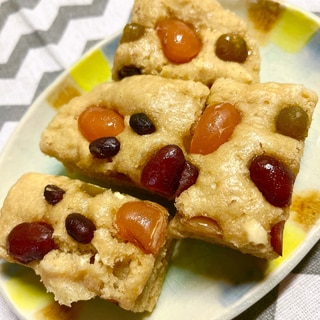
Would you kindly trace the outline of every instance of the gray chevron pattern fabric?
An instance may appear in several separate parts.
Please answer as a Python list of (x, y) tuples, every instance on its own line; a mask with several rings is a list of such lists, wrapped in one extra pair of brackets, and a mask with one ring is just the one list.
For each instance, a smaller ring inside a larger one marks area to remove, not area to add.
[[(92, 5), (70, 6), (66, 6), (58, 10), (57, 13), (48, 29), (44, 30), (39, 30), (26, 34), (21, 35), (8, 60), (0, 65), (0, 73), (6, 78), (11, 78), (15, 77), (28, 53), (29, 50), (42, 47), (47, 47), (50, 45), (56, 45), (61, 39), (69, 23), (69, 19), (75, 20), (85, 17), (92, 17), (101, 15), (105, 8), (108, 1), (93, 1)], [(27, 15), (24, 15), (23, 18), (26, 25), (33, 25), (33, 23)], [(57, 61), (57, 64), (63, 67), (60, 61)]]
[[(133, 0), (0, 0), (0, 153), (13, 130), (30, 106), (44, 89), (50, 85), (63, 71), (71, 66), (90, 48), (99, 41), (108, 37), (122, 30), (130, 15)], [(258, 319), (263, 320), (300, 320), (313, 320), (320, 319), (320, 241), (292, 272), (289, 276), (261, 300), (235, 319), (240, 320)], [(18, 320), (0, 294), (0, 319), (7, 320)], [(301, 3), (305, 7), (307, 2), (318, 6), (320, 12), (319, 0), (292, 0), (293, 5)], [(199, 310), (199, 319), (201, 319), (201, 310)]]
[[(22, 1), (10, 0), (0, 2), (0, 46), (1, 50), (0, 57), (0, 129), (6, 121), (18, 121), (39, 93), (64, 70), (72, 65), (88, 48), (98, 41), (111, 35), (116, 32), (121, 30), (130, 13), (132, 2), (128, 1), (91, 0), (72, 0), (38, 1), (30, 0)], [(107, 23), (111, 20), (115, 19), (113, 24)], [(118, 15), (118, 19), (113, 18)]]

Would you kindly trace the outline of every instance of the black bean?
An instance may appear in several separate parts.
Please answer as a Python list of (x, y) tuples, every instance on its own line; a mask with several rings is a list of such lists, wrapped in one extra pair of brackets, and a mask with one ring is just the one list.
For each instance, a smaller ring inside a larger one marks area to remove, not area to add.
[(90, 153), (95, 157), (99, 159), (104, 159), (109, 158), (114, 156), (119, 152), (120, 148), (120, 143), (117, 138), (113, 137), (102, 137), (91, 142), (89, 146)]
[(62, 200), (63, 196), (65, 193), (65, 191), (59, 187), (55, 185), (51, 184), (48, 184), (44, 189), (44, 195), (45, 199), (49, 204), (54, 205)]
[(123, 78), (136, 75), (140, 75), (142, 73), (140, 69), (138, 67), (131, 65), (129, 66), (123, 66), (118, 72), (118, 76), (119, 80), (123, 79)]
[(155, 132), (156, 129), (154, 125), (150, 119), (146, 114), (142, 113), (137, 113), (132, 115), (131, 116), (129, 122), (129, 123), (131, 127), (137, 134), (141, 135), (150, 134), (154, 132)]
[(83, 215), (79, 213), (72, 213), (67, 216), (65, 223), (65, 226), (68, 234), (74, 239), (80, 243), (85, 244), (86, 244), (90, 243), (94, 235), (94, 230), (95, 232), (96, 228), (93, 222), (89, 219)]

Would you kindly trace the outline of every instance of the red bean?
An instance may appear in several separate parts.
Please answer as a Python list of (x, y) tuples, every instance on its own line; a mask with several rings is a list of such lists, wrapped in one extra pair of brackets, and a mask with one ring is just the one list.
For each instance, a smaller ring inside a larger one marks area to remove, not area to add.
[(185, 165), (185, 158), (182, 150), (176, 145), (167, 145), (162, 148), (156, 151), (149, 160), (146, 164), (142, 171), (141, 178), (141, 184), (146, 188), (152, 191), (160, 193), (167, 196), (173, 196), (178, 188), (180, 179)]
[(7, 238), (7, 250), (8, 254), (18, 261), (24, 264), (27, 264), (33, 261), (40, 260), (48, 253), (55, 248), (55, 244), (52, 236), (53, 234), (53, 229), (51, 225), (45, 222), (24, 222), (19, 224), (12, 229)]
[(283, 207), (288, 206), (291, 202), (292, 191), (295, 178), (294, 174), (291, 171), (286, 165), (277, 159), (271, 156), (267, 155), (261, 155), (254, 158), (250, 165), (250, 176), (252, 180), (256, 185), (268, 202), (275, 206), (279, 207)]

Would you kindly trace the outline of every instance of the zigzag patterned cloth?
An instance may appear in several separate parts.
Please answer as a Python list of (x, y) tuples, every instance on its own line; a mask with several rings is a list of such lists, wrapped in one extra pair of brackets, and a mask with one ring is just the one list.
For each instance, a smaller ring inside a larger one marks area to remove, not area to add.
[[(46, 87), (52, 83), (63, 71), (72, 65), (90, 48), (99, 41), (119, 32), (123, 27), (129, 18), (133, 0), (53, 0), (49, 1), (41, 0), (0, 0), (0, 150), (4, 146), (13, 130), (32, 103)], [(287, 319), (320, 319), (320, 242), (318, 242), (304, 260), (276, 287), (262, 299), (236, 318), (237, 320), (252, 319), (274, 319), (278, 320)], [(0, 295), (0, 318), (4, 320), (13, 320), (17, 318)], [(299, 5), (316, 13), (320, 11), (320, 1), (291, 0), (292, 4)], [(201, 310), (199, 310), (199, 319), (201, 319)]]

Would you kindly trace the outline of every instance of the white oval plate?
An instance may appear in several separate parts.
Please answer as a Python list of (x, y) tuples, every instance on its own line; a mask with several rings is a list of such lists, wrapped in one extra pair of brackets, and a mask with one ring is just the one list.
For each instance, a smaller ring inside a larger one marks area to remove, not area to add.
[[(64, 308), (55, 303), (51, 294), (46, 293), (38, 278), (26, 267), (1, 262), (0, 287), (4, 296), (18, 316), (22, 319), (72, 319), (76, 320), (92, 318), (96, 320), (108, 318), (120, 320), (129, 319), (196, 319), (200, 320), (231, 319), (246, 309), (267, 293), (291, 271), (320, 238), (320, 225), (316, 223), (308, 229), (291, 217), (286, 225), (284, 237), (284, 256), (271, 262), (268, 262), (227, 249), (194, 240), (184, 240), (178, 244), (156, 309), (150, 314), (133, 314), (99, 299), (77, 303), (71, 308)], [(0, 158), (1, 183), (0, 198), (1, 204), (10, 186), (25, 172), (34, 171), (52, 174), (66, 174), (60, 163), (42, 154), (38, 147), (40, 135), (56, 111), (51, 105), (59, 105), (78, 93), (89, 90), (99, 82), (110, 79), (110, 67), (115, 49), (119, 39), (118, 35), (101, 43), (84, 56), (78, 63), (63, 74), (36, 100), (18, 126)], [(275, 23), (267, 33), (256, 33), (261, 40), (261, 52), (262, 58), (261, 81), (300, 83), (313, 90), (320, 96), (320, 24), (316, 17), (305, 14), (288, 6), (277, 19)], [(295, 183), (295, 195), (309, 195), (314, 190), (319, 197), (320, 187), (320, 168), (317, 161), (320, 153), (320, 112), (318, 107), (315, 112), (301, 165), (301, 170)], [(233, 1), (223, 0), (221, 4), (248, 20), (245, 0)]]

